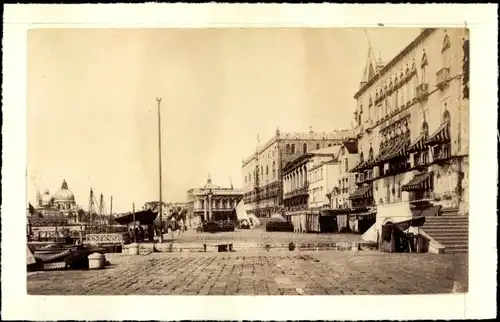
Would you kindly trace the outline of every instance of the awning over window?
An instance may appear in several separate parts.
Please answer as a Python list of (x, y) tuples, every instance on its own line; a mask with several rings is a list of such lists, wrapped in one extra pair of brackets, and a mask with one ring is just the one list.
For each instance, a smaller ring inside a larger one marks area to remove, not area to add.
[(414, 217), (418, 217), (435, 216), (439, 215), (440, 211), (442, 206), (429, 206), (431, 207), (419, 208), (415, 208), (411, 210)]
[(422, 151), (426, 149), (425, 143), (427, 138), (427, 133), (423, 133), (412, 143), (411, 143), (407, 149), (407, 152), (415, 152)]
[(370, 185), (366, 186), (364, 186), (360, 188), (351, 194), (349, 197), (350, 200), (357, 199), (364, 199), (372, 197), (372, 186)]
[(380, 161), (383, 162), (388, 161), (396, 157), (403, 156), (407, 155), (406, 154), (406, 150), (408, 147), (410, 143), (410, 139), (409, 135), (405, 135), (398, 139), (392, 147), (392, 148), (388, 150), (386, 154), (380, 158)]
[(366, 160), (362, 161), (351, 170), (350, 172), (359, 172), (370, 168), (370, 164), (374, 163), (373, 162), (373, 158), (371, 157), (370, 157)]
[(390, 160), (395, 157), (401, 156), (405, 156), (407, 148), (410, 143), (410, 138), (409, 134), (405, 134), (405, 135), (398, 137), (391, 142), (386, 143), (384, 147), (382, 147), (380, 152), (373, 162), (375, 166), (376, 165)]
[(449, 127), (450, 129), (450, 122), (448, 121), (442, 124), (441, 124), (439, 128), (427, 139), (425, 143), (426, 145), (430, 145), (449, 142), (450, 140)]
[(406, 191), (423, 190), (427, 189), (432, 188), (433, 180), (433, 171), (430, 171), (425, 173), (416, 175), (411, 181), (401, 187), (402, 191)]

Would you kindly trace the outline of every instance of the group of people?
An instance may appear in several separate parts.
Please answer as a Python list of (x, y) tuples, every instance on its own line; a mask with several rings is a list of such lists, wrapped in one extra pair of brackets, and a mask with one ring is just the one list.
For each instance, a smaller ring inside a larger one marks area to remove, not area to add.
[(152, 226), (148, 226), (147, 230), (146, 230), (141, 226), (139, 226), (134, 229), (130, 228), (128, 232), (128, 236), (129, 242), (136, 242), (153, 241), (154, 237), (154, 231)]

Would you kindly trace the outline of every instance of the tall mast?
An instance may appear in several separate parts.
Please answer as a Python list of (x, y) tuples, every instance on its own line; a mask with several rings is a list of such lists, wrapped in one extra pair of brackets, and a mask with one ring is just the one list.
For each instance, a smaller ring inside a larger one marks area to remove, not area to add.
[(102, 224), (103, 218), (103, 210), (104, 198), (102, 193), (100, 194), (99, 209), (99, 223)]
[(89, 219), (93, 222), (92, 217), (94, 210), (94, 203), (93, 190), (94, 189), (90, 188), (89, 202), (88, 211)]
[(163, 206), (162, 197), (162, 176), (161, 145), (161, 118), (160, 109), (161, 99), (162, 98), (158, 97), (156, 98), (158, 105), (158, 139), (159, 171), (159, 209), (160, 227), (160, 231), (159, 242), (162, 243), (163, 241), (163, 234), (162, 229), (163, 228), (162, 217), (163, 209), (162, 204)]

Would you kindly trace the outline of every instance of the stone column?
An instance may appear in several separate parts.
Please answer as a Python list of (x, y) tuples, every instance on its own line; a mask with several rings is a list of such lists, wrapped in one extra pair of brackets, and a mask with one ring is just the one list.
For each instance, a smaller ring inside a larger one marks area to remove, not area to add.
[(203, 204), (204, 216), (204, 220), (206, 221), (208, 220), (207, 213), (208, 201), (208, 197), (206, 196), (205, 195)]
[(212, 196), (210, 192), (208, 195), (208, 217), (209, 219), (207, 220), (212, 220)]

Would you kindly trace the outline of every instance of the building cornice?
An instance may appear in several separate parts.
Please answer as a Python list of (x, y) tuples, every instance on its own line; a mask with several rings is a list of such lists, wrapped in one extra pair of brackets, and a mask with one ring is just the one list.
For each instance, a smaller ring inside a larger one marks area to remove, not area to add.
[(373, 77), (362, 87), (354, 94), (354, 99), (357, 99), (365, 92), (378, 80), (383, 76), (393, 67), (415, 48), (427, 38), (435, 31), (438, 30), (435, 28), (426, 28), (411, 42), (388, 63)]

